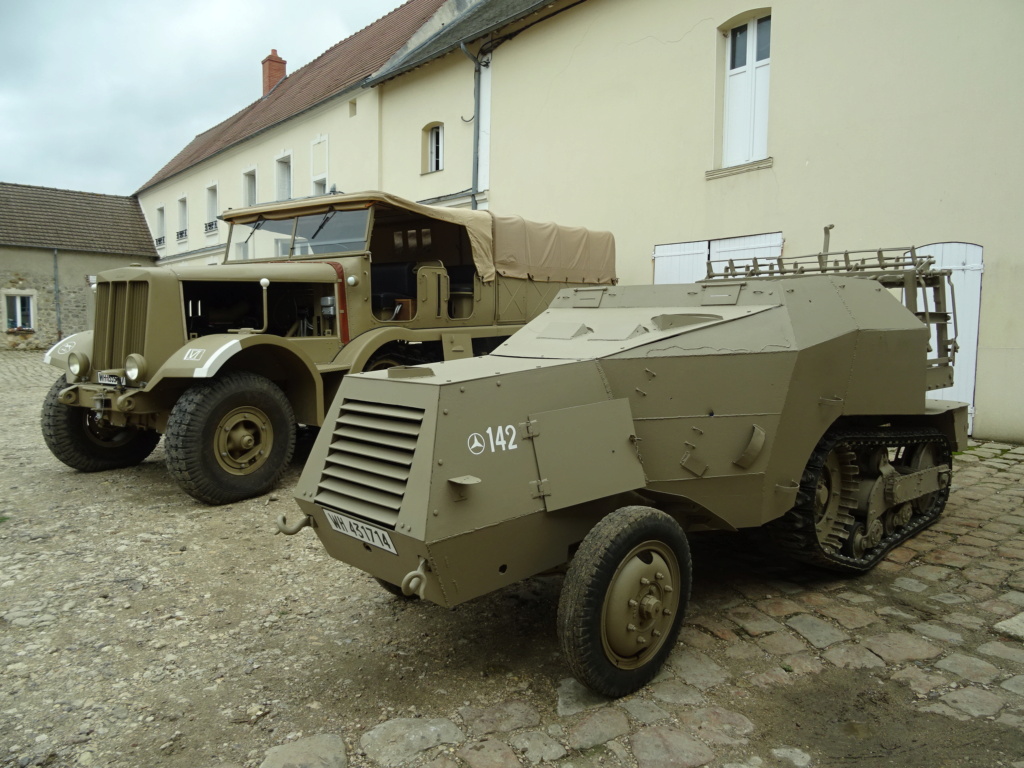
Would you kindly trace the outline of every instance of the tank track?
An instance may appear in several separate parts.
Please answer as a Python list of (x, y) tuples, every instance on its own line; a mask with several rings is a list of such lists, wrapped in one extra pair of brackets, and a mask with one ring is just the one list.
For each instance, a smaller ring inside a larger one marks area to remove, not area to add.
[[(871, 569), (891, 550), (934, 523), (942, 514), (950, 493), (950, 483), (933, 494), (927, 509), (919, 510), (916, 504), (910, 521), (882, 538), (877, 545), (865, 551), (861, 557), (855, 557), (845, 551), (821, 544), (816, 528), (815, 496), (819, 480), (829, 454), (836, 449), (843, 455), (854, 454), (864, 456), (880, 449), (897, 449), (902, 455), (919, 446), (932, 445), (936, 452), (934, 465), (952, 467), (951, 447), (946, 437), (935, 428), (917, 429), (875, 429), (865, 430), (843, 429), (828, 432), (817, 445), (804, 470), (794, 507), (781, 517), (767, 524), (764, 528), (778, 548), (795, 559), (842, 573), (861, 573)], [(845, 529), (841, 537), (848, 540), (858, 523), (856, 504), (849, 487), (850, 478), (844, 474), (839, 526)]]

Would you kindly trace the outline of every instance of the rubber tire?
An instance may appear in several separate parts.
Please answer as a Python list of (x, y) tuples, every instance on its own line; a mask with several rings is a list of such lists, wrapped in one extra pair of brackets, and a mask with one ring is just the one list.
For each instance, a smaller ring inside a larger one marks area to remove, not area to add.
[[(674, 647), (681, 629), (690, 594), (692, 566), (687, 539), (679, 523), (667, 514), (649, 507), (623, 507), (604, 517), (585, 537), (568, 569), (559, 600), (557, 623), (558, 638), (565, 658), (575, 677), (588, 688), (602, 695), (617, 698), (639, 690), (655, 676)], [(602, 640), (603, 605), (613, 578), (623, 560), (637, 546), (651, 539), (665, 544), (675, 553), (680, 575), (680, 600), (675, 619), (656, 653), (641, 666), (631, 669), (621, 669), (606, 655)]]
[(417, 347), (390, 345), (387, 345), (372, 355), (363, 368), (362, 372), (385, 370), (392, 367), (417, 365), (433, 361)]
[(93, 472), (135, 466), (141, 463), (152, 453), (160, 439), (160, 433), (128, 427), (119, 428), (113, 427), (102, 428), (103, 435), (98, 433), (99, 428), (92, 426), (93, 412), (88, 408), (63, 405), (59, 400), (59, 393), (67, 387), (66, 377), (62, 375), (53, 384), (44, 399), (41, 416), (41, 427), (45, 443), (56, 458), (71, 468), (84, 472)]
[[(292, 407), (282, 390), (267, 378), (250, 372), (233, 372), (220, 378), (194, 385), (180, 397), (170, 414), (165, 443), (168, 470), (186, 493), (209, 505), (222, 505), (261, 495), (274, 488), (291, 460), (295, 448), (296, 426)], [(233, 474), (222, 467), (216, 455), (215, 443), (218, 424), (233, 410), (242, 407), (258, 408), (269, 418), (274, 436), (269, 453), (263, 464), (249, 474)]]

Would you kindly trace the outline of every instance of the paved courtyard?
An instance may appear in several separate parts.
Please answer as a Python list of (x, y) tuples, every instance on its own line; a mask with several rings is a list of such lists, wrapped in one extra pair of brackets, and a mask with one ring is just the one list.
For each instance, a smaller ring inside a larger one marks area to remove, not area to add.
[(38, 430), (39, 403), (57, 374), (35, 353), (0, 352), (0, 375), (10, 385), (0, 423), (4, 436), (0, 472), (0, 766), (315, 766), (521, 768), (545, 762), (561, 768), (771, 768), (797, 766), (1024, 766), (1024, 447), (982, 441), (957, 458), (952, 495), (945, 516), (861, 578), (841, 578), (778, 558), (756, 535), (697, 534), (691, 537), (695, 581), (686, 626), (669, 663), (653, 684), (617, 702), (597, 698), (573, 682), (559, 656), (553, 628), (560, 578), (538, 578), (450, 611), (391, 598), (364, 575), (326, 557), (313, 536), (273, 537), (272, 519), (298, 510), (289, 496), (302, 465), (292, 467), (278, 493), (225, 508), (206, 508), (179, 492), (163, 470), (161, 448), (141, 468), (93, 475), (74, 473), (49, 456)]

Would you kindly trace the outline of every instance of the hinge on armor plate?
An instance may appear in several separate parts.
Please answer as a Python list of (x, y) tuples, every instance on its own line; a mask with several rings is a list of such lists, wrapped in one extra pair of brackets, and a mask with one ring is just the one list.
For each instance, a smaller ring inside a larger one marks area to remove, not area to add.
[(521, 436), (525, 439), (531, 439), (540, 435), (540, 429), (536, 420), (529, 420), (519, 425)]
[(547, 487), (548, 479), (542, 479), (537, 481), (530, 481), (530, 485), (535, 491), (531, 494), (531, 498), (541, 498), (551, 495)]

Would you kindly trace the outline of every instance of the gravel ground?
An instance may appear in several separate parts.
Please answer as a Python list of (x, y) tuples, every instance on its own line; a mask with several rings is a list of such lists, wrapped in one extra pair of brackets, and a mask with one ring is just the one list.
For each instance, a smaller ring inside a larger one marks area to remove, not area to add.
[[(72, 471), (50, 456), (39, 433), (39, 404), (57, 374), (37, 353), (0, 352), (0, 371), (12, 386), (0, 422), (4, 435), (0, 482), (0, 766), (281, 766), (273, 747), (306, 744), (313, 735), (336, 735), (333, 756), (294, 765), (389, 766), (409, 760), (439, 768), (512, 768), (546, 759), (568, 768), (672, 768), (701, 765), (741, 768), (820, 765), (1024, 766), (1024, 664), (1024, 649), (991, 627), (1024, 611), (1024, 542), (996, 562), (992, 549), (954, 541), (973, 532), (970, 522), (939, 524), (867, 577), (847, 581), (771, 559), (752, 538), (694, 536), (695, 584), (690, 619), (667, 671), (645, 690), (616, 704), (589, 698), (569, 681), (554, 634), (559, 577), (537, 578), (451, 610), (392, 598), (369, 577), (326, 556), (314, 535), (273, 536), (275, 517), (298, 512), (290, 494), (301, 468), (301, 453), (275, 494), (220, 508), (208, 508), (182, 494), (164, 470), (162, 447), (139, 468), (92, 475)], [(992, 538), (1024, 541), (1020, 484), (1024, 453), (1008, 454), (1005, 448), (980, 458), (1003, 463), (978, 478), (1008, 475), (999, 504), (980, 522), (1004, 528)], [(964, 558), (961, 563), (922, 561), (930, 550)], [(395, 745), (414, 737), (422, 741), (402, 753)]]

